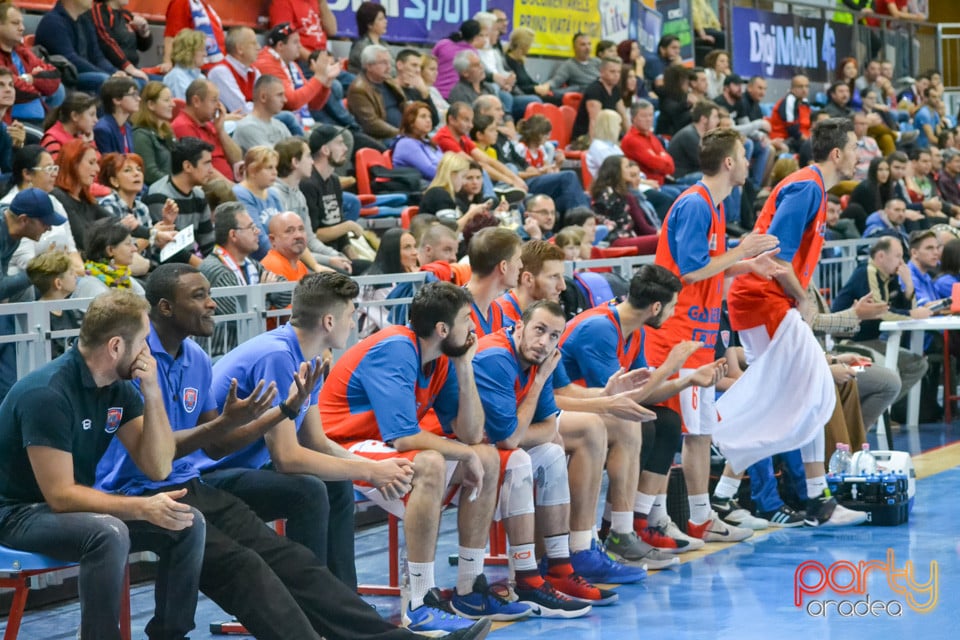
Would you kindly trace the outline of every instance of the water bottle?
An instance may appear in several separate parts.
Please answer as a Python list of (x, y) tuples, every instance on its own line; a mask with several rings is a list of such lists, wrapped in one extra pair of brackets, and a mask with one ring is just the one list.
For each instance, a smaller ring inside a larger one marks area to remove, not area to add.
[(872, 475), (878, 473), (878, 465), (876, 459), (870, 451), (870, 447), (868, 443), (864, 443), (861, 448), (861, 451), (855, 454), (852, 461), (853, 472), (859, 475)]
[(847, 450), (848, 445), (841, 443), (837, 443), (835, 452), (832, 454), (828, 464), (828, 472), (831, 474), (841, 474), (847, 472), (849, 465)]

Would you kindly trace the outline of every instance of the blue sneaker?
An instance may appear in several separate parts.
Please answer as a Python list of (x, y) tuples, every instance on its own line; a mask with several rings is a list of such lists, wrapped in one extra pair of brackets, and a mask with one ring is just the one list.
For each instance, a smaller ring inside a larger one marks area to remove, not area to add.
[(427, 637), (437, 638), (442, 637), (471, 628), (475, 623), (471, 620), (466, 619), (448, 611), (442, 600), (438, 589), (434, 588), (425, 595), (423, 605), (415, 609), (411, 609), (408, 605), (402, 616), (402, 625), (411, 631)]
[(571, 563), (576, 573), (591, 583), (614, 584), (626, 584), (638, 582), (646, 579), (647, 573), (644, 568), (624, 565), (610, 558), (600, 543), (594, 540), (588, 550), (579, 551), (571, 554)]
[(464, 618), (475, 619), (488, 618), (494, 621), (513, 621), (530, 615), (531, 611), (530, 606), (517, 602), (511, 602), (499, 596), (490, 590), (485, 574), (480, 574), (475, 580), (471, 593), (464, 595), (460, 595), (455, 592), (450, 603), (452, 610)]

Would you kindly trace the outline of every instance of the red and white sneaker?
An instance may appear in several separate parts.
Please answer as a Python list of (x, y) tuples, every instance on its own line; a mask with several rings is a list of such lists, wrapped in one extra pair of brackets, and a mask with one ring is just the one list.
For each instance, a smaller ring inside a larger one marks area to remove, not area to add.
[(605, 606), (615, 603), (618, 599), (618, 594), (613, 591), (597, 587), (574, 572), (564, 576), (556, 576), (549, 573), (543, 578), (548, 582), (559, 592), (577, 600), (597, 606)]
[(634, 523), (635, 530), (641, 539), (664, 552), (678, 554), (700, 549), (704, 546), (704, 540), (689, 536), (682, 532), (668, 516), (655, 523), (650, 523), (647, 519), (635, 518)]
[(720, 518), (716, 512), (711, 512), (711, 517), (706, 522), (698, 524), (688, 521), (687, 527), (688, 535), (699, 538), (705, 542), (738, 542), (747, 539), (753, 535), (753, 530), (733, 526), (726, 523)]

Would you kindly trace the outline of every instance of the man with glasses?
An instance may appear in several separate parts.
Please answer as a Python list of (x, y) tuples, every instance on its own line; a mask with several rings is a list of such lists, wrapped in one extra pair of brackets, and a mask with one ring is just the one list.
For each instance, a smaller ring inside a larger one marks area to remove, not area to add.
[(132, 127), (129, 123), (129, 118), (139, 110), (140, 96), (138, 85), (131, 77), (110, 77), (101, 87), (100, 95), (104, 115), (95, 123), (93, 132), (97, 150), (102, 154), (114, 152), (125, 154), (132, 153), (134, 148)]
[(392, 60), (389, 50), (381, 45), (370, 45), (364, 49), (361, 57), (362, 71), (350, 86), (347, 93), (347, 108), (356, 119), (364, 133), (381, 142), (389, 142), (399, 134), (399, 127), (406, 97), (403, 91), (391, 77)]
[(532, 239), (537, 240), (548, 240), (552, 238), (557, 216), (556, 206), (552, 198), (546, 195), (536, 194), (528, 197), (525, 206), (525, 225), (516, 231), (524, 241)]
[(809, 139), (812, 121), (811, 116), (811, 109), (807, 99), (809, 92), (810, 82), (807, 76), (800, 74), (793, 76), (790, 89), (787, 95), (776, 103), (770, 117), (771, 127), (770, 137), (774, 142), (779, 141), (785, 142), (790, 150), (795, 153), (799, 151), (801, 145)]

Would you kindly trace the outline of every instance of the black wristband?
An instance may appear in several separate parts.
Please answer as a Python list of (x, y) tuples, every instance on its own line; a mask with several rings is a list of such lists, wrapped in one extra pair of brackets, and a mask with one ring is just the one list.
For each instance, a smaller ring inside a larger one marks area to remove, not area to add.
[(299, 413), (295, 411), (288, 406), (287, 406), (285, 402), (280, 402), (278, 407), (283, 415), (287, 418), (291, 420), (295, 420)]

